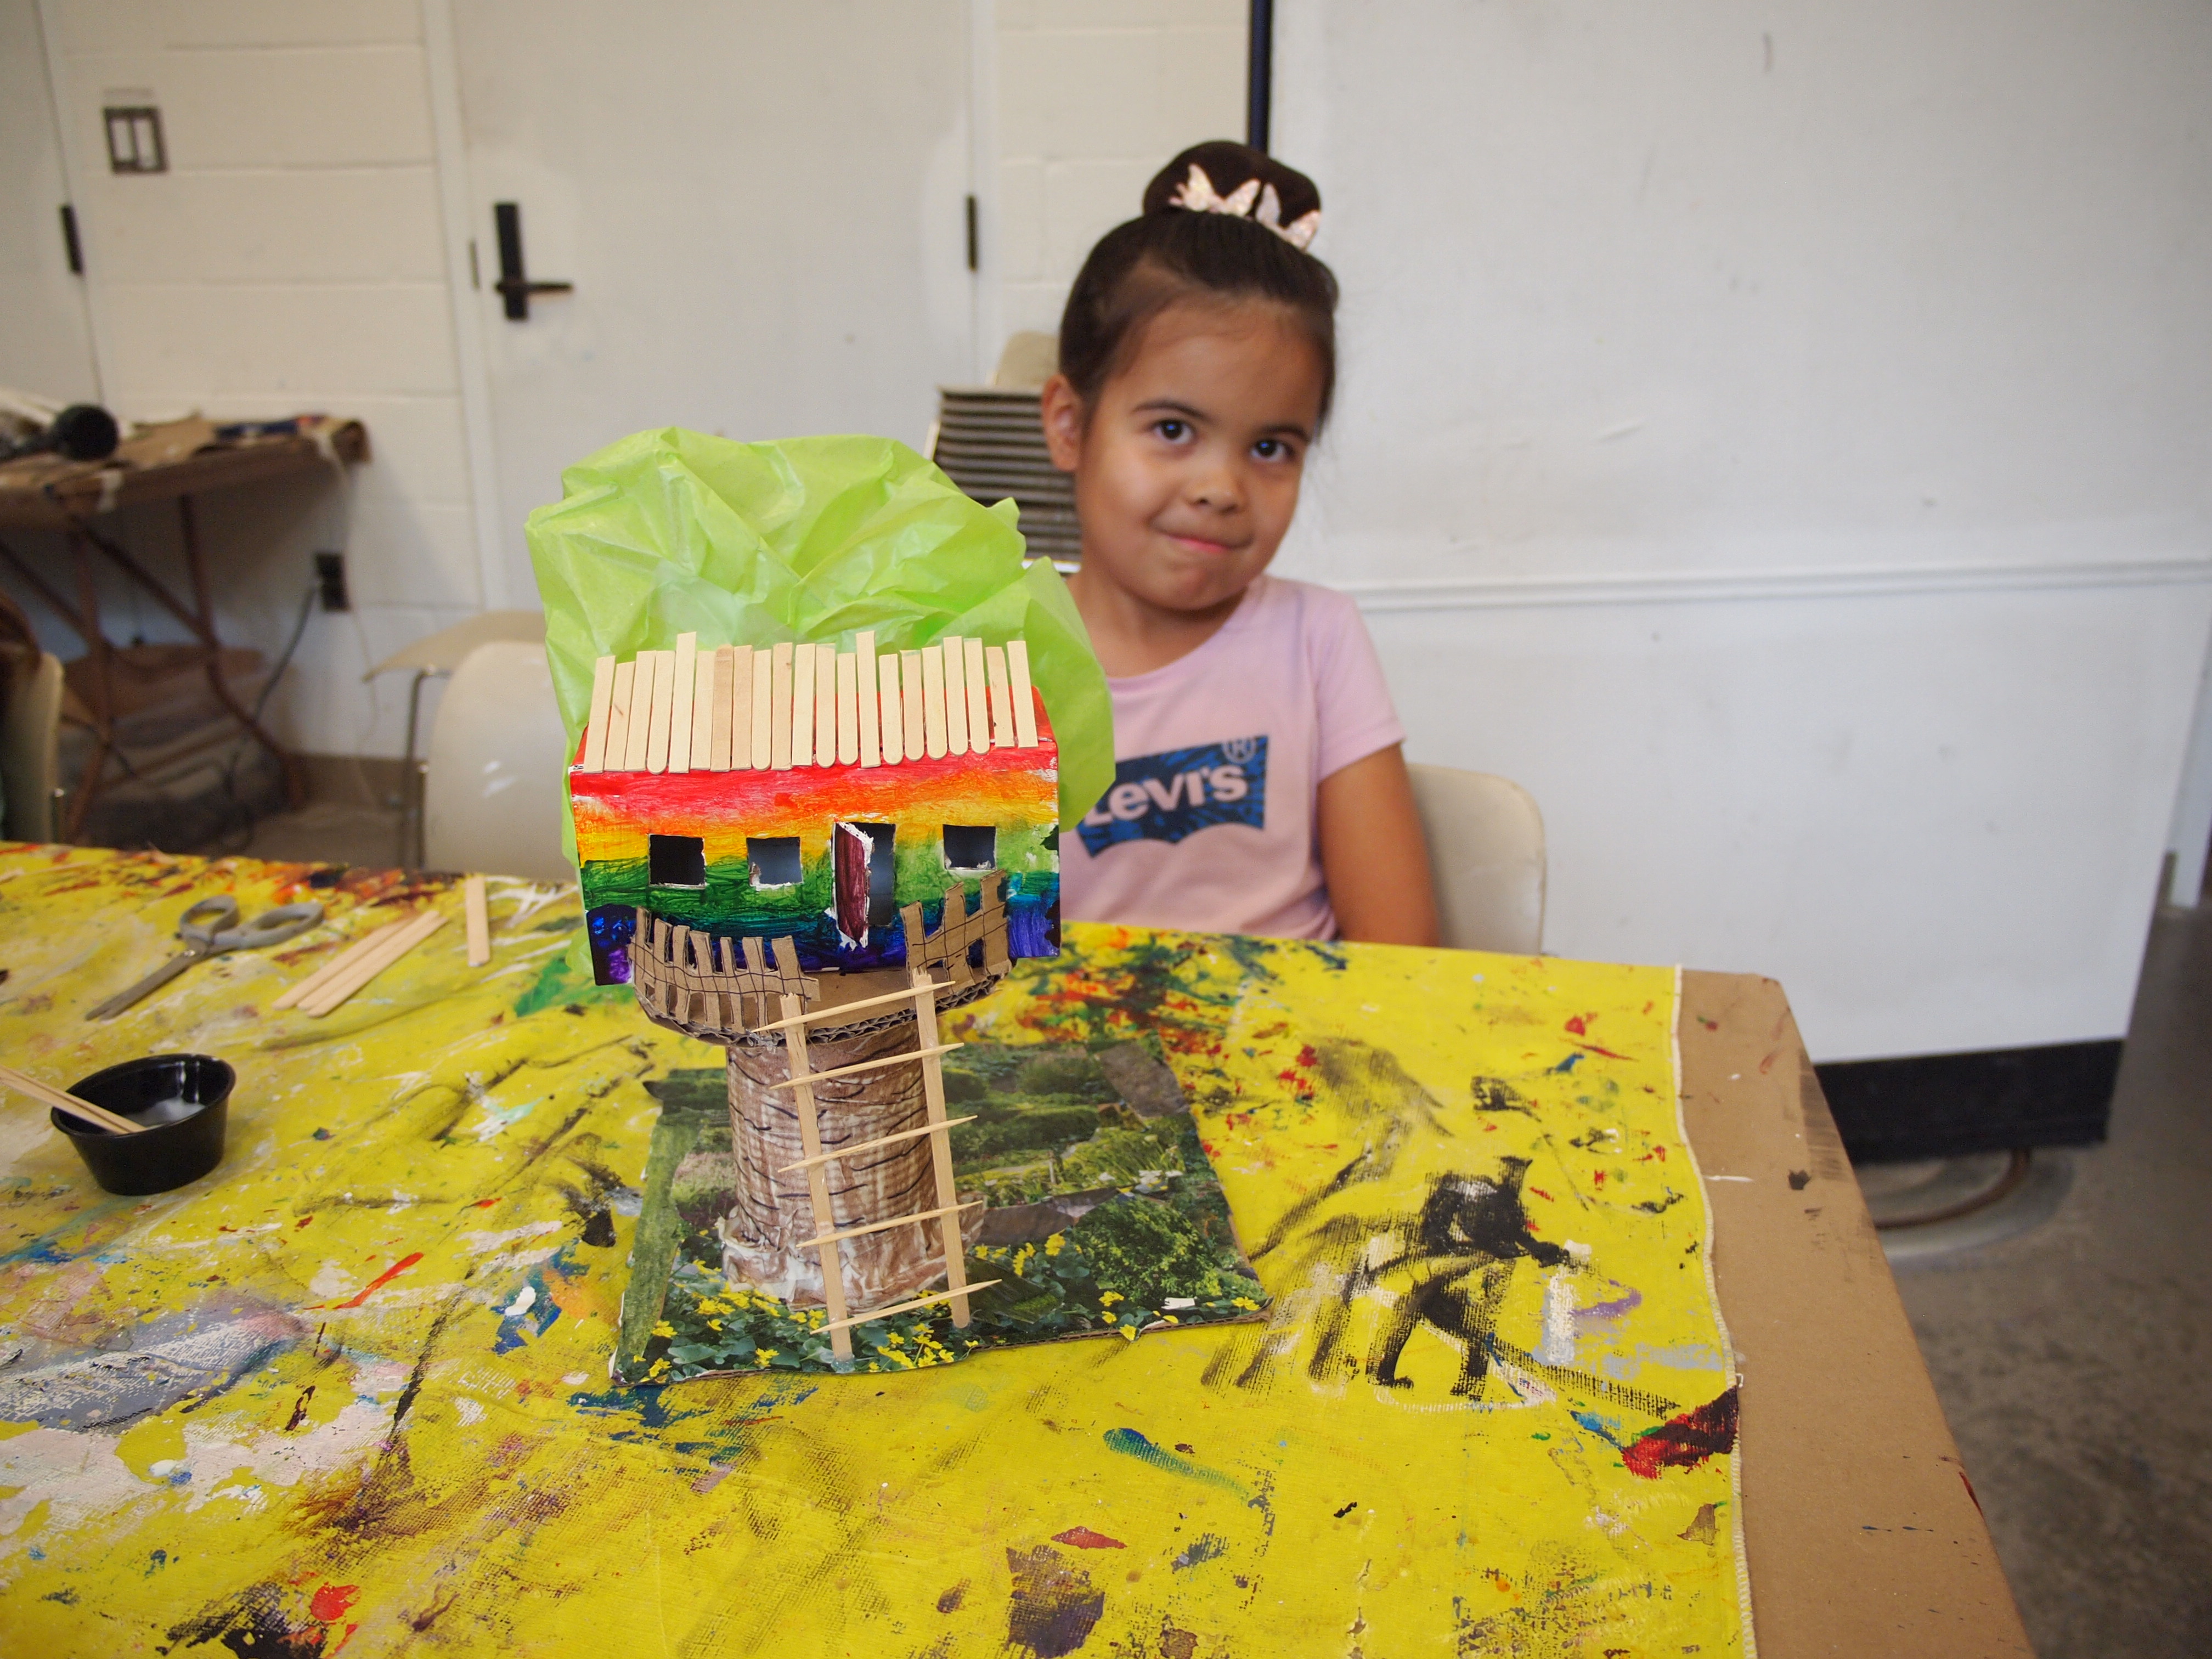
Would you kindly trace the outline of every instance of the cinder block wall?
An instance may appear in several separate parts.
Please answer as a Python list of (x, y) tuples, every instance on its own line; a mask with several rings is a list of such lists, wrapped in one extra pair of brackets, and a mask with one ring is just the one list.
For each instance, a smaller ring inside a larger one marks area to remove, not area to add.
[(1145, 184), (1176, 152), (1204, 139), (1244, 137), (1246, 5), (1237, 0), (1000, 0), (995, 8), (998, 61), (999, 239), (1006, 329), (1056, 331), (1068, 286), (1097, 238), (1137, 211)]
[[(100, 378), (106, 402), (125, 417), (156, 418), (198, 410), (219, 421), (320, 410), (360, 416), (371, 429), (374, 462), (353, 471), (350, 501), (329, 481), (206, 498), (201, 520), (232, 633), (273, 654), (290, 631), (317, 548), (345, 547), (356, 613), (315, 617), (272, 713), (289, 740), (310, 752), (397, 754), (404, 707), (398, 679), (372, 693), (360, 678), (369, 661), (480, 606), (421, 9), (416, 0), (194, 0), (193, 3), (127, 4), (68, 0), (44, 9), (62, 126), (83, 239)], [(149, 101), (162, 110), (170, 171), (146, 178), (110, 173), (100, 111), (110, 103)], [(115, 586), (116, 636), (177, 637), (170, 618)], [(125, 533), (161, 560), (173, 541), (168, 514), (148, 512)]]

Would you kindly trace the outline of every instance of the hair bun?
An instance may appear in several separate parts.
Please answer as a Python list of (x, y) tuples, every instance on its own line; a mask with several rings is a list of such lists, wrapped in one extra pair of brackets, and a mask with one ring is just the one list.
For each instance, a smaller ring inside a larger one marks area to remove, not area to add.
[(1229, 140), (1204, 142), (1181, 153), (1151, 181), (1143, 198), (1143, 212), (1146, 216), (1176, 211), (1212, 212), (1247, 219), (1267, 229), (1302, 251), (1310, 247), (1322, 219), (1320, 191), (1309, 177), (1251, 147)]

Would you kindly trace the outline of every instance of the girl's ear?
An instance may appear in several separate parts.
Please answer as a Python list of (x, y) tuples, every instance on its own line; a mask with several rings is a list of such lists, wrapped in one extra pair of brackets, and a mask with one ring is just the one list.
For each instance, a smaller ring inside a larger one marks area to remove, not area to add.
[(1060, 471), (1072, 472), (1077, 469), (1081, 450), (1085, 414), (1080, 398), (1066, 375), (1055, 374), (1042, 387), (1040, 406), (1041, 422), (1053, 465)]

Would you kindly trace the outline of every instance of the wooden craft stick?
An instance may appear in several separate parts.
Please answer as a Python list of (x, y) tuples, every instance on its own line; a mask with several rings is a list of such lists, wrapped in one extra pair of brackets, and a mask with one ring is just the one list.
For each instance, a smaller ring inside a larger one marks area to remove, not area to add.
[(633, 683), (623, 769), (635, 772), (646, 770), (649, 740), (657, 653), (640, 652), (635, 660), (635, 677)]
[[(903, 758), (903, 718), (899, 685), (900, 656), (896, 652), (884, 654), (878, 659), (880, 750), (883, 764), (896, 765)], [(869, 705), (864, 698), (864, 710)]]
[(709, 648), (696, 653), (694, 676), (693, 704), (689, 769), (694, 771), (713, 769), (714, 750), (712, 738), (716, 649)]
[(586, 773), (596, 774), (605, 769), (607, 735), (606, 726), (611, 697), (616, 664), (612, 654), (600, 656), (595, 660), (592, 696), (585, 732), (583, 753), (578, 769)]
[(674, 704), (674, 652), (658, 649), (651, 653), (653, 680), (645, 770), (657, 774), (667, 771)]
[(1009, 641), (1006, 646), (1017, 744), (1024, 749), (1039, 746), (1026, 641), (1018, 638)]
[(795, 767), (812, 765), (814, 758), (814, 702), (817, 681), (815, 668), (816, 646), (802, 641), (794, 647), (790, 745), (791, 764)]
[[(877, 1059), (827, 1071), (815, 1072), (809, 1074), (811, 1081), (817, 1082), (873, 1070), (948, 1052), (964, 1045), (958, 1042), (880, 1057)], [(795, 1078), (768, 1085), (770, 1090), (794, 1087), (802, 1080)]]
[(792, 742), (795, 653), (792, 642), (780, 641), (773, 648), (772, 703), (769, 726), (769, 764), (776, 770), (788, 769), (793, 764)]
[(447, 919), (442, 912), (429, 908), (377, 946), (377, 950), (343, 976), (333, 978), (312, 1001), (302, 1001), (301, 1007), (310, 1017), (319, 1018), (328, 1015), (444, 925)]
[[(927, 1124), (918, 1127), (841, 1147), (836, 1151), (823, 1153), (817, 1159), (799, 1161), (779, 1168), (775, 1172), (780, 1174), (806, 1167), (815, 1162), (827, 1164), (889, 1146), (903, 1143), (937, 1132), (939, 1126)], [(948, 1120), (943, 1127), (946, 1129), (976, 1120), (976, 1114)]]
[(771, 689), (773, 652), (764, 647), (754, 650), (750, 717), (751, 734), (750, 765), (755, 769), (766, 769), (771, 765), (774, 702)]
[(902, 744), (905, 758), (909, 761), (921, 759), (926, 752), (925, 732), (927, 700), (924, 687), (923, 653), (916, 651), (901, 651), (902, 718), (903, 721)]
[(378, 943), (406, 925), (409, 918), (403, 918), (381, 925), (365, 934), (314, 971), (303, 977), (271, 1001), (271, 1012), (292, 1007), (321, 988), (342, 971), (357, 963)]
[[(968, 1284), (961, 1292), (948, 1291), (927, 1294), (908, 1301), (876, 1309), (850, 1318), (829, 1322), (817, 1329), (832, 1334), (833, 1347), (842, 1328), (873, 1322), (900, 1313), (951, 1300), (964, 1301), (967, 1295), (1004, 1281), (996, 1279)], [(964, 1323), (956, 1318), (956, 1324)]]
[(840, 737), (837, 713), (837, 659), (839, 654), (834, 644), (823, 644), (817, 647), (816, 729), (814, 757), (817, 766), (829, 766), (837, 759)]
[(802, 1242), (799, 1248), (812, 1248), (822, 1244), (886, 1231), (903, 1224), (916, 1224), (972, 1207), (983, 1207), (984, 1200), (979, 1200), (944, 1208), (918, 1212), (836, 1231)]
[(735, 647), (726, 645), (717, 647), (709, 657), (702, 659), (702, 675), (707, 704), (705, 755), (702, 762), (695, 736), (695, 769), (703, 763), (707, 769), (722, 771), (731, 770), (735, 676)]
[(967, 719), (971, 753), (987, 753), (991, 746), (985, 655), (981, 638), (965, 635), (961, 642), (964, 657), (963, 680), (967, 700)]
[(491, 959), (489, 914), (485, 878), (479, 873), (466, 877), (464, 887), (465, 910), (469, 965), (477, 967), (486, 965)]
[(1005, 650), (999, 645), (987, 647), (985, 653), (991, 714), (992, 747), (1008, 748), (1016, 746), (1017, 739), (1012, 717), (1012, 704)]
[[(939, 1224), (939, 1246), (945, 1265), (950, 1303), (955, 1328), (966, 1328), (970, 1319), (964, 1261), (964, 1234), (957, 1218), (957, 1180), (950, 1148), (949, 1130), (930, 1136), (933, 1174), (940, 1205), (948, 1206)], [(909, 969), (909, 982), (914, 998), (917, 1042), (925, 1054), (938, 1042), (936, 984), (925, 969)], [(941, 1066), (933, 1061), (922, 1066), (927, 1123), (933, 1128), (945, 1127), (946, 1110)]]
[[(750, 647), (724, 647), (729, 653), (728, 729), (724, 735), (721, 751), (725, 769), (750, 769), (754, 763), (752, 746), (754, 653)], [(765, 653), (760, 657), (763, 667), (768, 663)]]
[[(799, 1122), (803, 1152), (809, 1158), (817, 1158), (822, 1152), (816, 1106), (808, 1071), (807, 1044), (787, 1042), (785, 1050), (792, 1081), (795, 1083), (794, 1103)], [(840, 1253), (835, 1240), (819, 1245), (824, 1301), (832, 1324), (839, 1327), (832, 1334), (833, 1355), (840, 1359), (851, 1358), (851, 1340), (843, 1328), (846, 1312)], [(807, 1169), (810, 1211), (817, 1231), (834, 1231), (835, 1223), (823, 1165), (817, 1162)], [(787, 991), (780, 998), (783, 1015), (787, 1020), (805, 1012), (802, 999)]]
[[(794, 1020), (781, 1020), (751, 1027), (751, 1030), (766, 1031), (840, 1021), (855, 1012), (892, 1003), (910, 1003), (916, 994), (913, 989), (903, 990), (830, 1006), (819, 1007)], [(934, 982), (940, 992), (955, 988), (949, 981)]]
[(0, 1084), (86, 1122), (116, 1133), (135, 1133), (152, 1126), (141, 1124), (35, 1079), (12, 1067), (0, 1064)]
[(613, 672), (607, 721), (607, 733), (603, 758), (604, 770), (614, 771), (628, 769), (627, 757), (630, 706), (632, 700), (636, 665), (635, 661), (619, 663)]
[(946, 710), (947, 698), (944, 678), (945, 655), (941, 649), (931, 648), (920, 653), (922, 684), (926, 754), (932, 758), (942, 757), (947, 753)]
[(857, 653), (841, 653), (836, 659), (836, 757), (841, 764), (855, 765), (860, 759), (860, 706)]
[(866, 769), (880, 765), (882, 757), (879, 726), (878, 676), (872, 630), (861, 630), (856, 634), (856, 683), (859, 730), (859, 763)]
[(945, 750), (953, 755), (966, 754), (969, 749), (967, 702), (963, 684), (964, 659), (960, 636), (950, 635), (942, 641)]
[(690, 771), (693, 714), (696, 682), (696, 632), (685, 632), (678, 635), (672, 662), (672, 706), (666, 770), (679, 773)]

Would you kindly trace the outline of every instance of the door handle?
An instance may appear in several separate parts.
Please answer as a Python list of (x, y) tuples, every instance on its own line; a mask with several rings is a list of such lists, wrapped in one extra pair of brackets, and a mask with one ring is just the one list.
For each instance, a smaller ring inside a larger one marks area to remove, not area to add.
[(493, 288), (503, 296), (505, 317), (510, 320), (526, 320), (530, 313), (531, 295), (573, 292), (574, 283), (563, 281), (531, 281), (526, 274), (520, 225), (519, 203), (503, 202), (494, 204), (501, 275)]

